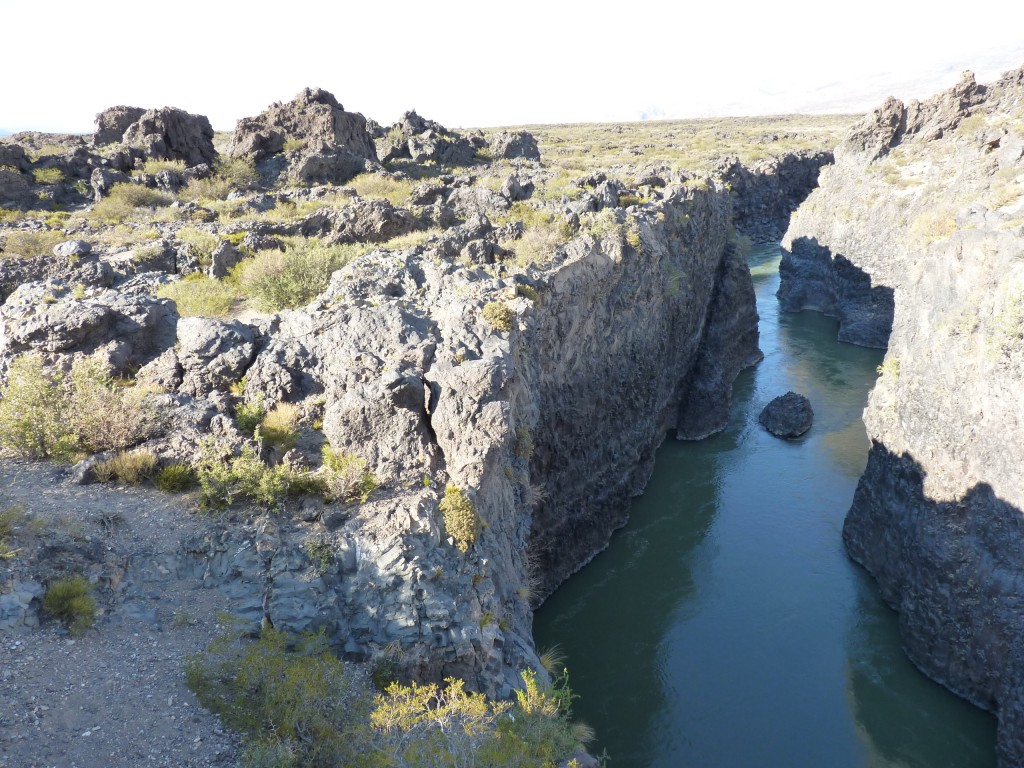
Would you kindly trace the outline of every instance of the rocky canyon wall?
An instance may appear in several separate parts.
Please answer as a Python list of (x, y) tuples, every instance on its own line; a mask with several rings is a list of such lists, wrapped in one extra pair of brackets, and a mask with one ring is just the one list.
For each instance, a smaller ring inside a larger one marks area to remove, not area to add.
[(873, 448), (843, 530), (848, 552), (874, 575), (885, 598), (898, 612), (907, 653), (921, 669), (967, 699), (998, 714), (1000, 765), (1024, 765), (1024, 460), (1024, 388), (1024, 261), (1024, 70), (1016, 70), (989, 86), (977, 84), (968, 72), (954, 88), (926, 102), (887, 101), (851, 131), (835, 154), (836, 164), (822, 172), (820, 186), (797, 211), (785, 239), (780, 299), (786, 309), (815, 308), (840, 318), (840, 339), (889, 349), (864, 417)]

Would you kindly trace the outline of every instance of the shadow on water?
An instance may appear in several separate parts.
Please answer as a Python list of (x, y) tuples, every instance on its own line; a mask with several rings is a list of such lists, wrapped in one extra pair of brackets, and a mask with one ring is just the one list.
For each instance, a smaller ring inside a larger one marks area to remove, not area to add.
[[(762, 363), (736, 380), (731, 424), (723, 433), (693, 444), (668, 439), (659, 451), (654, 477), (642, 497), (634, 501), (630, 522), (594, 561), (551, 596), (535, 615), (535, 635), (539, 648), (561, 645), (578, 695), (576, 714), (594, 727), (615, 768), (783, 766), (927, 766), (931, 754), (920, 737), (903, 733), (929, 717), (953, 733), (945, 742), (953, 765), (990, 768), (994, 763), (978, 756), (977, 741), (992, 743), (991, 730), (959, 726), (962, 702), (921, 675), (901, 654), (894, 616), (868, 578), (847, 559), (840, 531), (870, 447), (860, 417), (883, 353), (836, 342), (837, 321), (813, 312), (778, 313), (778, 246), (754, 250), (750, 260), (761, 321)], [(791, 389), (809, 396), (815, 411), (815, 424), (804, 438), (787, 443), (769, 436), (755, 421), (768, 400)], [(915, 718), (900, 712), (874, 718), (874, 687), (879, 680), (882, 691), (921, 713)]]

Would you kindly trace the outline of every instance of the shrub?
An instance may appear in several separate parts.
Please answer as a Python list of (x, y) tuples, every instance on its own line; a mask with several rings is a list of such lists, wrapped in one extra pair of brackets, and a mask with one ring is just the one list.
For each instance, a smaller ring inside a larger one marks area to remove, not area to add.
[(129, 485), (136, 485), (152, 477), (156, 469), (158, 461), (152, 450), (144, 449), (135, 451), (121, 451), (111, 458), (101, 463), (94, 468), (97, 478), (104, 482), (111, 478), (115, 478)]
[(181, 317), (223, 317), (230, 313), (238, 297), (230, 284), (211, 278), (204, 274), (194, 273), (181, 280), (164, 284), (158, 287), (156, 293), (158, 297), (170, 299), (174, 302)]
[(476, 541), (481, 527), (481, 521), (472, 501), (462, 489), (452, 485), (448, 485), (445, 490), (445, 494), (439, 504), (439, 508), (442, 514), (448, 535), (452, 537), (457, 548), (463, 552), (467, 552)]
[(123, 183), (114, 185), (107, 196), (93, 206), (88, 215), (91, 220), (104, 224), (117, 224), (138, 216), (144, 209), (152, 213), (156, 208), (168, 206), (174, 199), (168, 194), (138, 184)]
[(324, 634), (308, 635), (296, 641), (268, 627), (254, 643), (232, 634), (219, 637), (202, 653), (190, 656), (186, 662), (186, 681), (203, 706), (219, 715), (226, 725), (241, 732), (246, 740), (242, 763), (246, 765), (374, 768), (468, 768), (472, 766), (554, 768), (592, 737), (590, 730), (572, 722), (570, 707), (573, 697), (564, 674), (553, 687), (540, 685), (531, 671), (522, 673), (522, 687), (511, 702), (492, 702), (483, 695), (466, 691), (463, 681), (449, 677), (444, 686), (392, 683), (372, 700), (365, 679), (352, 673), (329, 651)]
[(380, 485), (374, 474), (365, 468), (365, 460), (354, 455), (336, 451), (326, 443), (322, 448), (323, 463), (326, 475), (325, 484), (328, 493), (332, 498), (342, 501), (350, 501), (358, 499), (361, 503), (365, 503), (371, 493)]
[(59, 183), (65, 179), (64, 173), (58, 168), (39, 168), (31, 170), (36, 183), (50, 185)]
[(298, 438), (298, 424), (300, 413), (298, 406), (281, 402), (265, 415), (260, 423), (262, 437), (266, 443), (282, 451), (286, 451), (294, 447)]
[(60, 377), (46, 370), (41, 356), (33, 353), (18, 357), (11, 363), (6, 384), (0, 392), (0, 445), (24, 458), (37, 459), (67, 454), (73, 449), (74, 441), (69, 429), (67, 396)]
[(176, 234), (177, 239), (189, 245), (193, 253), (201, 265), (205, 267), (210, 265), (212, 261), (212, 253), (221, 242), (218, 236), (193, 227), (186, 227), (179, 230)]
[(52, 255), (54, 246), (68, 238), (60, 231), (42, 230), (34, 231), (19, 231), (9, 232), (2, 241), (3, 258), (37, 258)]
[(154, 477), (153, 483), (156, 488), (167, 493), (178, 493), (194, 487), (197, 481), (194, 471), (188, 466), (175, 463), (161, 468)]
[(186, 163), (182, 160), (171, 160), (149, 159), (143, 164), (143, 171), (145, 174), (154, 175), (161, 171), (167, 170), (180, 173), (186, 170)]
[(254, 435), (256, 429), (262, 422), (266, 415), (266, 411), (261, 402), (241, 402), (235, 406), (235, 416), (240, 430), (250, 436)]
[(488, 303), (483, 307), (482, 314), (483, 319), (496, 330), (507, 332), (513, 328), (515, 318), (515, 314), (511, 307), (503, 302), (494, 301)]
[(269, 507), (278, 505), (290, 490), (293, 471), (287, 464), (270, 467), (263, 462), (254, 448), (248, 445), (243, 447), (240, 455), (227, 457), (221, 456), (215, 444), (210, 443), (205, 446), (196, 468), (196, 472), (201, 494), (201, 503), (204, 508), (224, 508), (240, 498), (246, 498)]
[(241, 263), (233, 273), (233, 279), (244, 294), (251, 297), (255, 305), (262, 311), (273, 312), (304, 306), (325, 290), (333, 273), (367, 250), (369, 246), (360, 244), (329, 246), (315, 239), (298, 239), (288, 244), (286, 252), (274, 251), (261, 251), (256, 256)]
[[(153, 437), (164, 428), (163, 419), (148, 399), (154, 390), (143, 386), (123, 386), (114, 381), (102, 366), (93, 360), (87, 358), (74, 362), (70, 376), (70, 392), (67, 410), (68, 425), (75, 437), (76, 446), (85, 452), (94, 453), (109, 450), (123, 450)], [(119, 475), (124, 481), (130, 482), (127, 477)]]
[(188, 658), (185, 665), (186, 681), (204, 707), (218, 714), (226, 725), (243, 733), (247, 740), (242, 763), (249, 766), (256, 760), (287, 758), (287, 762), (262, 763), (268, 765), (317, 766), (370, 766), (369, 733), (363, 725), (369, 714), (370, 696), (329, 650), (323, 634), (307, 636), (293, 645), (285, 634), (267, 628), (256, 643), (228, 635), (215, 640), (205, 652)]
[(330, 543), (325, 540), (321, 539), (319, 540), (307, 542), (306, 547), (306, 551), (315, 571), (320, 577), (329, 572), (334, 560), (334, 552)]
[(43, 598), (43, 611), (62, 621), (74, 635), (80, 634), (92, 626), (95, 620), (96, 606), (91, 594), (91, 585), (82, 575), (68, 578), (57, 580), (50, 584)]
[(179, 194), (179, 199), (186, 200), (210, 199), (224, 201), (233, 190), (246, 188), (259, 181), (260, 177), (252, 162), (243, 158), (229, 159), (222, 158), (214, 165), (214, 173), (205, 178), (191, 180)]

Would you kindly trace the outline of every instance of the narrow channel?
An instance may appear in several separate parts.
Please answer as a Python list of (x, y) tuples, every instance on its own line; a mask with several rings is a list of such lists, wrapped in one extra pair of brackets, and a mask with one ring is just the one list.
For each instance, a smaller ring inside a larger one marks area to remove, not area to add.
[[(630, 524), (615, 536), (609, 548), (547, 600), (534, 617), (538, 648), (560, 647), (576, 694), (575, 714), (598, 731), (597, 751), (607, 750), (612, 768), (870, 767), (989, 768), (995, 767), (995, 720), (923, 676), (901, 653), (896, 614), (883, 603), (872, 580), (845, 556), (840, 530), (870, 446), (860, 417), (883, 354), (836, 341), (837, 322), (814, 312), (779, 313), (777, 301), (779, 246), (756, 247), (749, 258), (757, 297), (764, 361), (737, 380), (731, 425), (723, 433), (696, 444), (665, 440), (649, 488), (633, 505)], [(815, 411), (815, 425), (801, 440), (783, 443), (761, 429), (756, 418), (764, 403), (789, 390), (807, 395)]]

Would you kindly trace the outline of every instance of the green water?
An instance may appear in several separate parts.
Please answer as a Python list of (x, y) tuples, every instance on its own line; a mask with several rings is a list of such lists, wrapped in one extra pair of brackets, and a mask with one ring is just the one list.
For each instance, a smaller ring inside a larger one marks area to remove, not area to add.
[[(840, 530), (869, 448), (861, 417), (882, 353), (836, 342), (836, 322), (813, 312), (778, 313), (778, 246), (764, 246), (751, 255), (765, 360), (737, 380), (731, 427), (702, 443), (681, 443), (669, 438), (660, 450), (654, 476), (645, 494), (634, 502), (630, 524), (615, 536), (609, 548), (553, 595), (535, 615), (535, 636), (539, 647), (561, 646), (577, 694), (576, 715), (594, 727), (615, 768), (881, 767), (978, 768), (995, 766), (995, 720), (924, 677), (901, 653), (895, 614), (883, 603), (871, 579), (845, 557)], [(808, 395), (817, 416), (810, 433), (790, 444), (771, 437), (755, 422), (761, 406), (789, 389)]]

